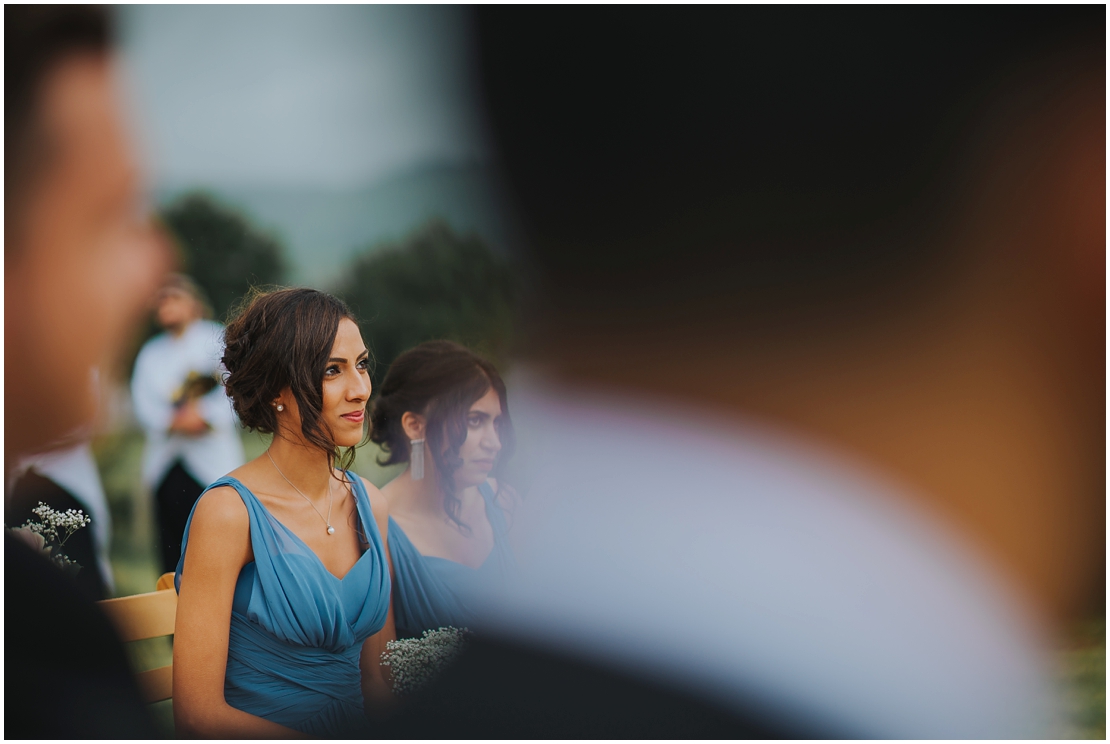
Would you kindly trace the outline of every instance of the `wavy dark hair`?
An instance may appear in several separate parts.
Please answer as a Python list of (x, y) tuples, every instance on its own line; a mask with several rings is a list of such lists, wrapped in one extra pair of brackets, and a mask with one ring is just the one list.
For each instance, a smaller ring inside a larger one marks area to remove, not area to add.
[(321, 419), (323, 403), (323, 381), (328, 359), (342, 318), (358, 321), (344, 302), (324, 292), (305, 288), (285, 288), (268, 290), (251, 289), (225, 330), (225, 349), (223, 357), (225, 389), (243, 425), (252, 430), (273, 434), (278, 428), (277, 414), (271, 403), (285, 387), (289, 387), (297, 403), (301, 418), (301, 432), (308, 442), (327, 453), (330, 465), (348, 469), (354, 460), (355, 448), (351, 447), (341, 452), (331, 432)]
[(502, 447), (492, 472), (501, 488), (500, 473), (513, 452), (515, 441), (504, 382), (492, 363), (465, 347), (453, 342), (440, 340), (425, 342), (401, 354), (389, 368), (372, 408), (369, 438), (381, 446), (386, 458), (377, 460), (381, 466), (409, 462), (410, 446), (401, 423), (402, 414), (410, 412), (422, 415), (426, 420), (425, 449), (438, 469), (446, 513), (460, 528), (469, 529), (458, 517), (461, 502), (455, 493), (453, 474), (463, 463), (458, 453), (467, 437), (466, 415), (471, 405), (492, 389), (498, 393), (502, 413), (497, 425)]

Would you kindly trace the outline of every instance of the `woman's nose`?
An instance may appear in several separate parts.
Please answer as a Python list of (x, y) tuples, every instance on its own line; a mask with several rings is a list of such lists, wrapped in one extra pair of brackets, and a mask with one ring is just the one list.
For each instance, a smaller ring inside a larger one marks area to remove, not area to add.
[(360, 374), (356, 374), (354, 383), (348, 387), (348, 399), (359, 399), (364, 400), (369, 398), (371, 391), (371, 382), (367, 376)]
[(487, 431), (487, 433), (482, 442), (486, 449), (495, 453), (500, 451), (501, 447), (501, 443), (496, 428), (491, 426)]

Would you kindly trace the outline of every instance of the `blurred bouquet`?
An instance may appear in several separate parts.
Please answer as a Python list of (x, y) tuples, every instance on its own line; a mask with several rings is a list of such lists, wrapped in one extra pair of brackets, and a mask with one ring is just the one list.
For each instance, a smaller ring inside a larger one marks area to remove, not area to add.
[(174, 393), (172, 397), (172, 402), (175, 407), (179, 407), (190, 401), (199, 399), (222, 384), (218, 373), (203, 375), (192, 370)]
[(75, 574), (81, 569), (81, 565), (69, 559), (62, 551), (64, 544), (75, 532), (91, 523), (91, 518), (78, 509), (69, 509), (64, 512), (57, 512), (41, 501), (33, 512), (41, 521), (28, 520), (21, 528), (8, 528), (12, 534), (46, 556), (61, 568), (71, 574)]
[(441, 673), (465, 648), (472, 633), (466, 628), (442, 627), (435, 630), (426, 630), (420, 638), (405, 639), (386, 642), (387, 650), (381, 654), (381, 665), (390, 667), (394, 694), (402, 696), (410, 695), (420, 690)]

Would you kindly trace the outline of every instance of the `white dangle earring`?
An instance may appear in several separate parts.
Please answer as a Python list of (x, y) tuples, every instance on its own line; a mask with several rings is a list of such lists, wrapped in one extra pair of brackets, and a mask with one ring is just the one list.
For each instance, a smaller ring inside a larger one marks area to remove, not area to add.
[(424, 476), (424, 438), (418, 439), (410, 440), (411, 452), (410, 460), (411, 476), (412, 480), (421, 480)]

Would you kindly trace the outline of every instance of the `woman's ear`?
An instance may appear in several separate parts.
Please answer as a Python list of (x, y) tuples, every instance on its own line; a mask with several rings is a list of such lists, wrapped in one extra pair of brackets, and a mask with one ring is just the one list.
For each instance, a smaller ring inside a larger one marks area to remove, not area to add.
[(401, 425), (406, 437), (410, 440), (420, 439), (424, 439), (426, 422), (424, 416), (410, 412), (405, 412), (401, 418)]
[(299, 425), (299, 417), (295, 399), (289, 386), (287, 386), (279, 392), (278, 396), (270, 401), (270, 405), (275, 412), (277, 417), (279, 428), (292, 426), (295, 430)]
[(279, 417), (282, 412), (288, 412), (290, 409), (290, 403), (293, 399), (291, 388), (288, 385), (279, 392), (278, 396), (271, 401), (271, 407), (279, 413)]

